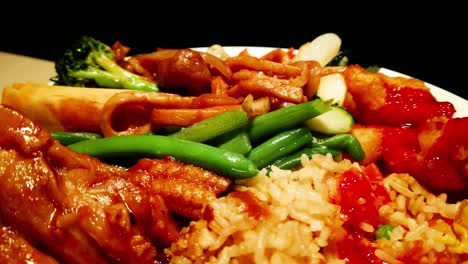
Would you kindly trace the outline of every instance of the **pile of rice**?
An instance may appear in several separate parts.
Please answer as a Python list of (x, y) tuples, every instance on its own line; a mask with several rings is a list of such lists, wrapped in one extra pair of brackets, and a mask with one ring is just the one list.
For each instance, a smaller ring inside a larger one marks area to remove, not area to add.
[[(192, 223), (183, 230), (183, 236), (166, 251), (173, 263), (346, 263), (337, 256), (335, 242), (342, 238), (345, 232), (342, 226), (345, 220), (338, 205), (331, 203), (337, 194), (339, 176), (353, 166), (362, 170), (359, 165), (348, 160), (336, 161), (330, 156), (314, 155), (310, 160), (304, 155), (302, 159), (303, 168), (295, 171), (274, 169), (267, 177), (265, 169), (256, 177), (236, 182), (235, 191), (250, 192), (266, 212), (258, 212), (257, 216), (248, 205), (234, 195), (228, 195), (213, 201), (206, 207), (204, 219)], [(389, 239), (380, 239), (372, 241), (372, 245), (377, 248), (373, 253), (385, 263), (402, 263), (398, 258), (412, 256), (415, 263), (459, 263), (466, 258), (468, 251), (468, 200), (452, 204), (446, 202), (446, 195), (435, 196), (421, 187), (414, 178), (406, 174), (394, 174), (386, 177), (383, 183), (390, 195), (392, 201), (379, 209), (380, 224), (390, 224), (395, 226)], [(371, 225), (363, 223), (362, 228), (368, 232), (376, 232)]]

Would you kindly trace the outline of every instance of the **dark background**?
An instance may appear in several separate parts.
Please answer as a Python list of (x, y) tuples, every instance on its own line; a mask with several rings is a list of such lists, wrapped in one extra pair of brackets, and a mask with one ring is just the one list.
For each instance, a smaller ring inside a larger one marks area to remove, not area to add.
[(352, 50), (352, 62), (364, 65), (375, 64), (413, 76), (450, 91), (466, 99), (468, 95), (466, 88), (468, 73), (465, 64), (468, 60), (466, 35), (468, 23), (462, 7), (442, 3), (428, 7), (428, 3), (410, 8), (405, 4), (384, 2), (358, 5), (354, 3), (343, 4), (338, 2), (323, 3), (302, 1), (257, 3), (253, 1), (247, 3), (220, 1), (211, 3), (169, 2), (110, 2), (98, 7), (97, 2), (68, 2), (60, 5), (56, 3), (49, 6), (42, 2), (35, 7), (29, 3), (18, 2), (16, 7), (11, 7), (9, 11), (3, 10), (5, 15), (1, 18), (2, 30), (0, 50), (18, 53), (50, 60), (54, 60), (82, 34), (90, 35), (110, 45), (117, 40), (132, 48), (131, 53), (151, 52), (158, 47), (178, 48), (208, 46), (215, 43), (227, 46), (246, 46), (297, 47), (325, 32), (336, 32), (342, 39), (342, 49)]

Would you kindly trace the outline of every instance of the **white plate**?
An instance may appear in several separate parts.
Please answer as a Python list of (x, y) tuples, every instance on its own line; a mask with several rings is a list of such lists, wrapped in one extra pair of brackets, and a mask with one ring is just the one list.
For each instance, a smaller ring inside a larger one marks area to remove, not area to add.
[[(15, 82), (21, 82), (30, 81), (44, 83), (50, 83), (50, 78), (56, 75), (55, 74), (54, 63), (50, 61), (3, 52), (0, 51), (0, 101), (2, 92), (4, 86), (9, 85)], [(426, 84), (430, 89), (431, 92), (438, 101), (448, 101), (452, 103), (456, 110), (454, 117), (461, 117), (468, 116), (468, 101), (459, 96), (426, 82)], [(234, 56), (238, 54), (245, 49), (247, 49), (249, 53), (255, 56), (261, 56), (274, 49), (270, 47), (238, 46), (225, 46), (224, 49), (229, 55)], [(381, 68), (380, 72), (389, 76), (397, 76), (410, 77), (410, 76), (385, 68)], [(206, 51), (206, 47), (192, 48), (201, 51)]]

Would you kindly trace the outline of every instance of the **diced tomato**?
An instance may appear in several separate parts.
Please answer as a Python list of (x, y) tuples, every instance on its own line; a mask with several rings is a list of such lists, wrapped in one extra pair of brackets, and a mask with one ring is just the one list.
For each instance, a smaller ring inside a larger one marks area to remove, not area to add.
[(347, 261), (347, 263), (384, 263), (374, 255), (375, 248), (371, 246), (369, 242), (374, 236), (374, 232), (367, 232), (361, 229), (361, 223), (366, 223), (372, 225), (376, 230), (379, 223), (379, 216), (378, 211), (380, 207), (390, 201), (389, 194), (381, 183), (383, 175), (375, 164), (366, 165), (364, 172), (358, 170), (353, 168), (343, 173), (340, 180), (339, 190), (340, 198), (336, 200), (341, 207), (341, 212), (347, 216), (347, 221), (342, 225), (349, 235), (337, 243), (339, 256)]
[(356, 242), (352, 236), (349, 236), (342, 240), (337, 243), (338, 252), (338, 256), (342, 259), (344, 259), (346, 263), (353, 264), (370, 264), (368, 263), (376, 264), (380, 264), (385, 263), (374, 255), (375, 248), (371, 246), (367, 242), (363, 241)]
[(365, 168), (365, 174), (369, 177), (370, 181), (382, 181), (383, 179), (383, 175), (375, 163), (374, 163), (367, 165)]
[(377, 228), (379, 217), (378, 210), (382, 205), (390, 200), (388, 194), (382, 185), (380, 181), (370, 181), (369, 176), (353, 168), (343, 173), (340, 183), (340, 204), (342, 212), (349, 217), (348, 221), (344, 224), (350, 228), (346, 229), (352, 233), (357, 232), (358, 236), (367, 236), (360, 227), (361, 223), (365, 222)]

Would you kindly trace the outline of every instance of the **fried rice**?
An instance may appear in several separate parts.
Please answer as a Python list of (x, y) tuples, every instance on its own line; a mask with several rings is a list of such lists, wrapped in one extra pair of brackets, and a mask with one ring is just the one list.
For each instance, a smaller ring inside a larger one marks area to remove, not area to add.
[[(351, 231), (346, 226), (348, 219), (338, 202), (340, 195), (340, 176), (351, 169), (363, 172), (365, 168), (346, 159), (336, 161), (330, 156), (315, 155), (311, 159), (302, 156), (302, 168), (294, 171), (280, 169), (273, 167), (270, 171), (264, 170), (257, 176), (249, 179), (237, 181), (232, 192), (209, 203), (205, 209), (201, 220), (191, 222), (182, 232), (180, 239), (164, 252), (170, 257), (170, 263), (355, 263), (359, 259), (364, 259), (371, 263), (458, 263), (467, 262), (468, 246), (468, 200), (448, 204), (446, 194), (436, 195), (432, 194), (422, 187), (414, 178), (407, 174), (392, 174), (382, 179), (379, 184), (384, 187), (390, 199), (378, 208), (378, 226), (364, 221), (359, 223), (361, 236), (355, 236), (350, 240), (352, 245), (347, 252), (343, 248), (343, 240), (351, 236)], [(382, 225), (393, 226), (388, 238), (375, 238), (376, 229)], [(362, 255), (356, 259), (353, 255), (357, 253)]]

